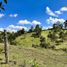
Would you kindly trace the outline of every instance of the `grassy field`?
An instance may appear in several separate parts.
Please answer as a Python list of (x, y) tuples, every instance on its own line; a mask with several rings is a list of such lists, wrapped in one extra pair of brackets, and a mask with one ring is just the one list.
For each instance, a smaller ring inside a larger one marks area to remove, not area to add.
[[(5, 64), (0, 64), (0, 67), (23, 67), (24, 63), (25, 60), (26, 66), (27, 67), (32, 67), (30, 66), (34, 63), (32, 62), (35, 58), (37, 63), (38, 63), (39, 67), (67, 67), (67, 53), (63, 52), (65, 51), (59, 50), (55, 50), (40, 48), (29, 48), (18, 46), (10, 46), (9, 55), (9, 61), (10, 59), (9, 65)], [(4, 53), (1, 53), (0, 56), (0, 63), (3, 62), (4, 62), (5, 58), (4, 57)], [(0, 46), (3, 47), (3, 45)]]
[[(62, 42), (60, 45), (54, 46), (57, 47), (53, 50), (51, 49), (47, 49), (38, 47), (36, 48), (32, 47), (32, 44), (37, 45), (41, 44), (40, 43), (40, 38), (36, 38), (32, 37), (32, 34), (34, 33), (28, 33), (24, 34), (16, 38), (15, 40), (17, 44), (18, 45), (10, 45), (9, 48), (9, 64), (5, 64), (1, 62), (5, 62), (4, 54), (4, 50), (0, 53), (0, 67), (24, 67), (25, 64), (26, 66), (27, 67), (32, 67), (33, 64), (35, 59), (37, 60), (35, 61), (38, 65), (38, 67), (67, 67), (67, 52), (66, 52), (60, 49), (67, 49), (67, 41)], [(42, 31), (42, 34), (41, 35), (46, 38), (46, 40), (52, 44), (54, 44), (54, 43), (49, 41), (51, 40), (47, 38), (47, 37), (49, 30), (45, 30), (47, 31)], [(0, 45), (0, 49), (4, 49), (4, 45), (1, 43)]]
[[(36, 38), (32, 37), (32, 34), (34, 33), (27, 33), (25, 34), (24, 34), (20, 36), (15, 39), (16, 44), (21, 46), (30, 47), (33, 45), (31, 44), (38, 45), (40, 44), (40, 38)], [(41, 36), (45, 37), (47, 42), (48, 42), (52, 45), (56, 44), (55, 43), (55, 42), (52, 41), (51, 43), (51, 40), (47, 37), (49, 32), (50, 31), (52, 30), (44, 30), (46, 31), (42, 31)], [(65, 40), (65, 41), (60, 43), (60, 46), (56, 46), (56, 49), (61, 49), (64, 48), (62, 49), (66, 48), (67, 50), (67, 40)], [(67, 31), (66, 29), (65, 31)]]
[[(32, 37), (32, 34), (34, 33), (27, 33), (22, 35), (18, 37), (17, 37), (15, 41), (17, 42), (17, 45), (23, 45), (28, 47), (29, 45), (29, 47), (33, 45), (31, 44), (38, 45), (40, 44), (40, 40), (41, 39)], [(42, 31), (41, 35), (44, 37), (46, 37), (47, 40), (47, 36), (49, 31), (45, 30), (47, 31)]]
[[(33, 65), (33, 60), (36, 59), (37, 64), (38, 62), (39, 67), (67, 67), (67, 53), (61, 50), (55, 50), (40, 48), (31, 48), (27, 47), (29, 48), (17, 46), (10, 46), (9, 55), (9, 61), (10, 61), (8, 65), (6, 64), (0, 64), (0, 65), (0, 67), (23, 67), (24, 64), (26, 64), (26, 67), (31, 67), (32, 63)], [(1, 53), (0, 56), (0, 63), (2, 62), (4, 62), (5, 58), (4, 60), (4, 53)], [(3, 45), (2, 44), (2, 46), (3, 46)]]

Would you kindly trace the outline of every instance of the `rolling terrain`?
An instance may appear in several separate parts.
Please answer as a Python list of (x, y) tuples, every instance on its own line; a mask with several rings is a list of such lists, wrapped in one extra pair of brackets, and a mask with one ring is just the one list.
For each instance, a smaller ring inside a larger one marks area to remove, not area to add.
[[(33, 67), (31, 66), (35, 63), (34, 62), (39, 66), (34, 66), (37, 67), (67, 67), (67, 51), (61, 50), (63, 49), (67, 49), (67, 41), (66, 40), (59, 45), (57, 45), (56, 44), (55, 49), (48, 49), (50, 48), (47, 49), (39, 47), (34, 48), (33, 46), (32, 48), (32, 44), (37, 45), (39, 46), (40, 42), (40, 38), (36, 38), (32, 37), (33, 32), (31, 33), (26, 33), (20, 36), (18, 36), (14, 41), (18, 44), (14, 45), (10, 45), (9, 48), (9, 64), (5, 64), (1, 62), (4, 62), (5, 58), (4, 57), (4, 46), (2, 42), (0, 45), (0, 67), (25, 67), (23, 66), (28, 67)], [(47, 36), (49, 32), (49, 30), (45, 30), (47, 31), (42, 31), (41, 35), (46, 38), (47, 42), (50, 42), (52, 44), (54, 44), (54, 42), (51, 42), (50, 39), (49, 40)]]

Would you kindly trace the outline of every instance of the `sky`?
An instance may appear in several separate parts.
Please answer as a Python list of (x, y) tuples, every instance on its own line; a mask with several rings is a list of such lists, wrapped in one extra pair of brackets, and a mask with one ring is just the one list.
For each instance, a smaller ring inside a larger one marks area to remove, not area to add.
[(7, 5), (5, 4), (4, 3), (5, 11), (1, 10), (0, 13), (0, 31), (4, 31), (2, 30), (7, 29), (7, 31), (13, 32), (11, 31), (16, 32), (18, 30), (22, 29), (23, 27), (26, 31), (27, 30), (32, 26), (36, 26), (38, 24), (44, 28), (42, 29), (47, 29), (52, 27), (53, 23), (57, 23), (58, 21), (62, 23), (67, 19), (67, 0), (8, 0), (8, 4)]

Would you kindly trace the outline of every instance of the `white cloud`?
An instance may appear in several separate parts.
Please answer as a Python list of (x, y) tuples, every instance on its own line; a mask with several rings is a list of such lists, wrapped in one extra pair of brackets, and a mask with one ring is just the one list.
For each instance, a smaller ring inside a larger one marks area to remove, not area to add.
[(4, 31), (4, 28), (0, 28), (0, 31)]
[(26, 31), (27, 29), (27, 27), (23, 26), (21, 26), (9, 25), (8, 28), (15, 29), (19, 29), (20, 30), (24, 28)]
[(55, 13), (59, 15), (63, 13), (60, 11), (55, 11)]
[(21, 26), (9, 25), (8, 28), (17, 29), (22, 29), (22, 26)]
[(2, 13), (0, 13), (0, 18), (4, 17), (5, 15)]
[(23, 25), (27, 24), (34, 25), (40, 24), (39, 25), (42, 23), (38, 22), (40, 21), (34, 20), (31, 22), (27, 20), (21, 20), (17, 23)]
[(51, 10), (49, 7), (46, 7), (46, 13), (51, 16), (58, 17), (58, 15), (57, 15), (52, 11)]
[(0, 28), (0, 31), (4, 32), (2, 31), (6, 30), (8, 32), (17, 32), (17, 30), (13, 29), (6, 27), (8, 28)]
[(57, 17), (62, 14), (63, 14), (63, 12), (67, 11), (67, 7), (62, 7), (58, 10), (53, 12), (49, 7), (46, 7), (46, 13), (51, 16), (56, 17)]
[(27, 24), (31, 24), (31, 22), (27, 20), (21, 20), (17, 23), (19, 24), (23, 24), (21, 25)]
[(67, 11), (67, 7), (63, 7), (59, 10), (61, 11), (64, 12), (62, 11)]
[(19, 30), (23, 29), (27, 30), (27, 27), (23, 26), (20, 26), (10, 25), (5, 29), (9, 32), (17, 32)]
[[(24, 26), (16, 25), (18, 26), (12, 25), (10, 25), (6, 28), (0, 28), (1, 32), (2, 31), (5, 29), (9, 32), (17, 32), (18, 30), (25, 29), (27, 31), (30, 29)], [(39, 24), (38, 25), (42, 24), (38, 21), (34, 20), (31, 22), (27, 20), (21, 20), (17, 23), (22, 25), (26, 24), (35, 25)]]
[(16, 29), (6, 28), (7, 32), (17, 32), (17, 30)]
[(63, 14), (63, 12), (67, 11), (67, 7), (63, 7), (61, 8), (57, 11), (54, 12), (59, 15), (59, 14)]
[(47, 20), (48, 24), (52, 24), (51, 23), (53, 24), (58, 22), (63, 23), (65, 20), (61, 18), (61, 19), (49, 17)]
[(9, 17), (15, 17), (15, 18), (19, 15), (17, 14), (10, 14)]
[(34, 20), (33, 19), (32, 24), (37, 25), (37, 24), (40, 25), (42, 24), (38, 21)]

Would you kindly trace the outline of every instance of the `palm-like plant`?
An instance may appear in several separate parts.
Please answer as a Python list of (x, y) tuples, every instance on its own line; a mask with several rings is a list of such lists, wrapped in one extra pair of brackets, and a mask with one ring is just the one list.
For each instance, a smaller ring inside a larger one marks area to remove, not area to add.
[(0, 2), (0, 8), (1, 10), (5, 10), (4, 5), (3, 7), (3, 3), (7, 4), (7, 0), (4, 0)]

